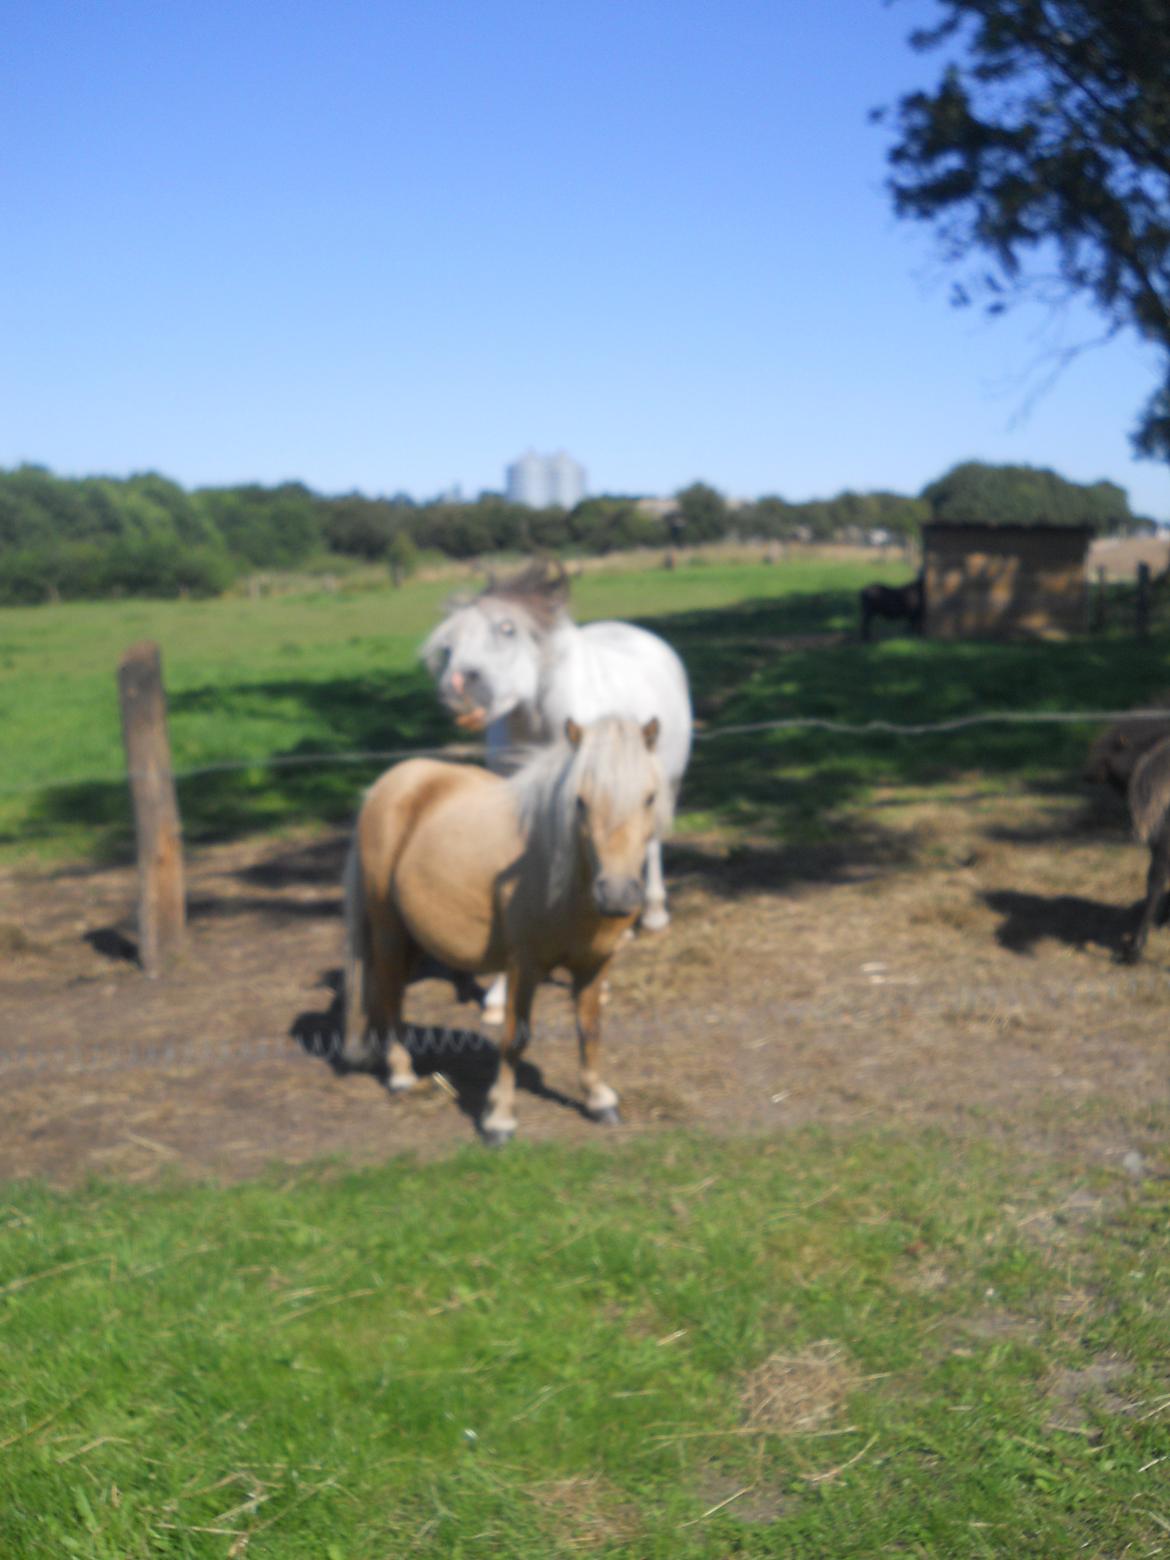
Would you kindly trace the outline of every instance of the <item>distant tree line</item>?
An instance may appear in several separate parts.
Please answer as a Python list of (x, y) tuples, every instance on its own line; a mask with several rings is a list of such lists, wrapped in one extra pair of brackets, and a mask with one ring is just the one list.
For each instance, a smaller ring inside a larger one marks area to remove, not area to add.
[(1137, 527), (1123, 490), (1112, 484), (1076, 485), (1044, 470), (969, 463), (956, 467), (915, 498), (888, 492), (843, 493), (832, 499), (794, 503), (775, 496), (732, 505), (712, 487), (698, 482), (679, 492), (665, 512), (650, 512), (634, 498), (590, 497), (571, 510), (526, 508), (489, 493), (472, 502), (417, 503), (409, 497), (321, 496), (299, 483), (186, 490), (154, 472), (125, 478), (62, 479), (35, 465), (0, 472), (0, 605), (123, 595), (218, 595), (243, 573), (362, 561), (385, 564), (397, 580), (412, 572), (421, 551), (463, 560), (491, 553), (544, 551), (595, 555), (635, 547), (674, 548), (727, 539), (785, 541), (913, 539), (927, 519), (1087, 523), (1102, 533)]

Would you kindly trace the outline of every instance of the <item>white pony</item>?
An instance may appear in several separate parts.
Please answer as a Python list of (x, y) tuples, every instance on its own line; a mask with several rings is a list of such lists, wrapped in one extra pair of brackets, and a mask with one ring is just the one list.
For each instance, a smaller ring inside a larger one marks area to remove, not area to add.
[[(507, 580), (490, 584), (472, 601), (453, 605), (420, 652), (442, 699), (464, 729), (486, 731), (488, 767), (506, 773), (524, 747), (554, 741), (569, 719), (583, 726), (609, 714), (644, 723), (656, 718), (659, 725), (658, 754), (672, 793), (676, 798), (690, 754), (693, 722), (688, 681), (681, 659), (663, 639), (634, 625), (606, 620), (578, 627), (567, 614), (568, 580), (563, 568), (537, 561)], [(659, 835), (648, 846), (646, 862), (646, 902), (640, 925), (653, 932), (669, 924)], [(503, 983), (498, 981), (485, 998), (484, 1019), (499, 1022), (503, 1014)]]

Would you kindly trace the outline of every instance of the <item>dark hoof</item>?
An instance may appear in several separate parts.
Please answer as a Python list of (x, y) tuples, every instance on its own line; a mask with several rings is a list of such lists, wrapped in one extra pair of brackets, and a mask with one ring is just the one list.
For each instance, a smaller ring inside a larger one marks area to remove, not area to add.
[(611, 1106), (602, 1109), (590, 1112), (591, 1119), (596, 1123), (605, 1126), (615, 1126), (621, 1124), (621, 1117), (618, 1108)]

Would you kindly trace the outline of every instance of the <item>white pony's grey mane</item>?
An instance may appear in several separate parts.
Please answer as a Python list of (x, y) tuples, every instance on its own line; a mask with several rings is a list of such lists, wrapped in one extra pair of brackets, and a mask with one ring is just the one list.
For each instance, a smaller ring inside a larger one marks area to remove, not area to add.
[(438, 675), (453, 638), (459, 634), (463, 614), (471, 609), (503, 608), (533, 646), (534, 653), (540, 655), (542, 642), (567, 615), (565, 597), (558, 594), (552, 582), (543, 590), (539, 579), (530, 571), (523, 571), (512, 579), (498, 582), (491, 578), (479, 593), (456, 593), (444, 603), (444, 616), (420, 647), (419, 656), (433, 677)]
[(456, 592), (444, 602), (443, 618), (421, 647), (420, 658), (429, 666), (447, 641), (449, 621), (462, 611), (488, 603), (504, 603), (518, 619), (533, 640), (538, 641), (566, 617), (569, 589), (569, 576), (558, 562), (539, 559), (500, 579), (491, 574), (479, 592)]
[(673, 819), (673, 793), (656, 754), (647, 748), (642, 726), (631, 718), (606, 716), (584, 727), (580, 742), (575, 748), (564, 735), (547, 748), (537, 749), (510, 781), (522, 829), (544, 872), (549, 905), (557, 903), (570, 888), (576, 835), (576, 800), (587, 780), (594, 796), (605, 796), (615, 817), (626, 818), (644, 807), (648, 783), (655, 793), (654, 814), (655, 834), (660, 838), (669, 832)]
[(490, 576), (487, 584), (481, 591), (477, 600), (489, 599), (506, 602), (511, 606), (522, 609), (539, 629), (548, 632), (566, 614), (569, 597), (569, 574), (557, 560), (538, 557), (510, 575), (498, 580)]

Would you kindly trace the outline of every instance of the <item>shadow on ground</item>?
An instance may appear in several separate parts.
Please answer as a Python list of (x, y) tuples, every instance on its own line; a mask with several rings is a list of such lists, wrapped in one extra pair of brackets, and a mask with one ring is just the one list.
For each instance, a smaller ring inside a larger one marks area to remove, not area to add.
[(1045, 939), (1052, 939), (1078, 949), (1094, 945), (1120, 959), (1141, 908), (1140, 903), (1123, 907), (1069, 895), (1048, 896), (998, 889), (982, 895), (984, 902), (1003, 919), (995, 934), (1000, 945), (1016, 954), (1031, 955), (1037, 943)]
[[(487, 1095), (498, 1073), (499, 1047), (480, 1031), (447, 1026), (405, 1023), (401, 1039), (410, 1054), (414, 1072), (420, 1080), (438, 1075), (454, 1096), (460, 1110), (478, 1129), (487, 1107)], [(385, 1084), (389, 1075), (384, 1060), (370, 1067), (352, 1067), (340, 1056), (343, 1018), (340, 969), (326, 972), (321, 983), (334, 991), (333, 999), (328, 1009), (301, 1012), (290, 1027), (289, 1035), (306, 1054), (322, 1061), (338, 1074), (370, 1073)], [(540, 1067), (523, 1058), (516, 1067), (517, 1088), (587, 1119), (589, 1114), (581, 1102), (547, 1085)], [(476, 982), (469, 977), (453, 979), (457, 999), (468, 1000)], [(427, 961), (415, 976), (417, 980), (450, 975)]]

